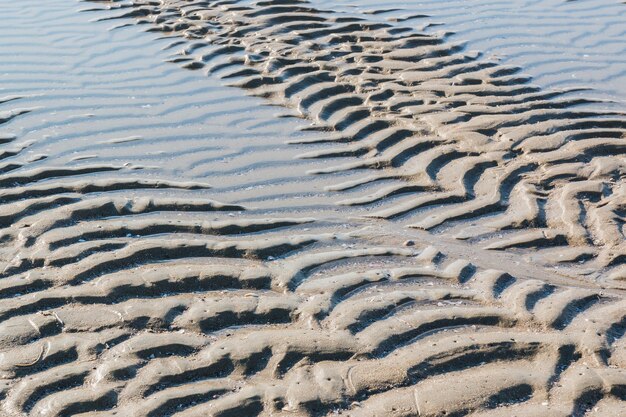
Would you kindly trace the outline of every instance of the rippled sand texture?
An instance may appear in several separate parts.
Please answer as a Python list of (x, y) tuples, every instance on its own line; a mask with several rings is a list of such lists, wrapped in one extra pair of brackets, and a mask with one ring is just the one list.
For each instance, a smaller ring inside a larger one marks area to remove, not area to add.
[(356, 13), (295, 1), (94, 1), (80, 14), (62, 0), (3, 3), (10, 25), (0, 27), (0, 130), (1, 148), (0, 411), (7, 416), (395, 416), (621, 416), (626, 408), (626, 246), (624, 225), (626, 217), (626, 117), (620, 107), (608, 109), (589, 92), (539, 89), (518, 69), (470, 52), (445, 34), (425, 33), (407, 22), (386, 20), (386, 13)]
[(626, 8), (621, 0), (515, 0), (388, 0), (383, 3), (377, 0), (313, 0), (312, 4), (324, 8), (349, 12), (361, 12), (363, 17), (406, 24), (429, 31), (453, 31), (452, 39), (466, 41), (469, 48), (478, 50), (505, 63), (519, 66), (533, 75), (533, 81), (544, 87), (593, 87), (594, 95), (607, 97), (620, 102), (622, 106), (626, 103), (626, 46), (623, 40), (626, 33)]
[(301, 158), (357, 157), (310, 173), (325, 174), (357, 169), (365, 172), (360, 179), (337, 183), (328, 189), (339, 191), (376, 183), (368, 194), (340, 201), (342, 205), (372, 205), (371, 218), (401, 219), (411, 227), (428, 230), (446, 227), (445, 233), (495, 251), (533, 246), (564, 248), (544, 251), (548, 262), (570, 261), (586, 262), (595, 269), (620, 266), (626, 255), (623, 227), (625, 193), (623, 180), (626, 119), (623, 112), (578, 108), (594, 100), (568, 96), (565, 91), (543, 91), (531, 85), (518, 68), (499, 65), (446, 40), (444, 36), (426, 35), (405, 27), (320, 11), (305, 3), (288, 4), (276, 3), (209, 7), (183, 1), (179, 7), (136, 7), (121, 16), (146, 15), (159, 24), (151, 29), (171, 35), (180, 32), (191, 41), (174, 60), (191, 69), (207, 68), (210, 73), (228, 71), (222, 78), (244, 77), (233, 84), (288, 108), (314, 122), (309, 128), (329, 133), (312, 142), (332, 142), (336, 146), (304, 153)]

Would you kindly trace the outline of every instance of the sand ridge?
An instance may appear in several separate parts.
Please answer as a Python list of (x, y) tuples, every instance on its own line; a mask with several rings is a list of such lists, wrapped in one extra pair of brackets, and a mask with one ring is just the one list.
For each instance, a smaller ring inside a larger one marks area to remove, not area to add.
[(117, 17), (141, 15), (140, 22), (156, 22), (150, 30), (189, 39), (189, 44), (172, 60), (192, 69), (207, 68), (210, 74), (218, 73), (223, 79), (240, 78), (232, 84), (294, 111), (294, 115), (313, 121), (309, 128), (332, 133), (306, 143), (331, 143), (335, 146), (301, 154), (299, 158), (354, 158), (343, 164), (310, 171), (314, 175), (366, 169), (361, 179), (326, 187), (333, 192), (375, 184), (363, 197), (342, 200), (338, 204), (376, 206), (368, 216), (400, 220), (408, 226), (428, 230), (442, 230), (456, 238), (475, 242), (494, 251), (521, 248), (549, 248), (536, 260), (550, 263), (586, 261), (588, 271), (617, 268), (611, 276), (620, 277), (625, 254), (623, 220), (624, 136), (626, 132), (625, 112), (580, 108), (595, 100), (570, 96), (567, 91), (542, 91), (515, 67), (505, 66), (481, 57), (477, 52), (466, 52), (460, 44), (446, 42), (446, 33), (437, 36), (418, 32), (406, 27), (318, 10), (306, 2), (236, 2), (231, 5), (218, 3), (211, 7), (167, 1), (168, 7), (136, 4), (133, 10)]
[[(210, 105), (226, 112), (227, 127), (220, 127), (218, 110), (199, 117), (182, 98), (183, 113), (157, 115), (192, 132), (202, 124), (219, 127), (218, 140), (193, 136), (182, 142), (192, 150), (193, 159), (137, 158), (138, 154), (185, 136), (163, 122), (147, 136), (134, 132), (134, 122), (103, 113), (114, 129), (95, 142), (89, 133), (99, 130), (99, 119), (74, 122), (67, 128), (91, 142), (74, 162), (63, 164), (62, 141), (54, 139), (48, 156), (29, 156), (26, 128), (40, 129), (37, 112), (18, 114), (23, 98), (5, 102), (11, 117), (5, 145), (7, 168), (0, 178), (2, 205), (2, 277), (0, 281), (0, 410), (7, 415), (86, 416), (502, 416), (572, 416), (621, 415), (626, 384), (624, 272), (623, 115), (580, 108), (591, 100), (533, 87), (517, 68), (503, 67), (440, 37), (418, 33), (410, 28), (317, 10), (305, 1), (164, 1), (103, 3), (123, 12), (123, 26), (138, 20), (146, 29), (174, 39), (172, 60), (196, 71), (201, 69), (298, 116), (298, 126), (311, 125), (281, 148), (259, 133), (280, 131), (272, 116), (255, 112), (248, 121), (236, 110), (245, 104), (216, 100)], [(216, 143), (239, 140), (228, 135), (235, 125), (245, 133), (244, 141), (271, 142), (271, 148), (220, 148)], [(177, 178), (166, 169), (168, 164), (204, 174)], [(116, 11), (92, 12), (118, 22)], [(158, 129), (176, 132), (160, 140)], [(216, 166), (225, 154), (229, 164)], [(113, 103), (126, 107), (127, 97)]]

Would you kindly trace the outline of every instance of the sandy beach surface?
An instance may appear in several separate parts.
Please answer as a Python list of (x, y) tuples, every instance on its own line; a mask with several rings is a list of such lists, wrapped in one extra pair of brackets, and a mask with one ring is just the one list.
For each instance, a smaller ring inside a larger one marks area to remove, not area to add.
[(180, 417), (321, 416), (382, 417), (626, 417), (626, 4), (613, 0), (467, 0), (357, 0), (91, 0), (0, 0), (0, 416)]

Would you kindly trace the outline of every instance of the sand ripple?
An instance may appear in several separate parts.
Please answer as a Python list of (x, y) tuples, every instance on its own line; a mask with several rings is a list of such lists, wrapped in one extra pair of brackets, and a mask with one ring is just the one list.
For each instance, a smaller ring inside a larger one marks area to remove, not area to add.
[[(619, 415), (626, 400), (626, 302), (624, 298), (626, 189), (624, 184), (626, 116), (620, 111), (597, 110), (591, 98), (538, 88), (517, 68), (491, 61), (440, 35), (426, 34), (397, 22), (328, 11), (303, 1), (166, 1), (98, 2), (80, 17), (97, 16), (89, 30), (102, 30), (102, 23), (138, 24), (164, 38), (170, 60), (196, 72), (184, 71), (123, 45), (147, 42), (132, 28), (117, 29), (82, 62), (48, 54), (52, 62), (72, 61), (79, 81), (75, 86), (53, 66), (38, 70), (21, 57), (17, 65), (49, 79), (43, 88), (21, 81), (24, 93), (0, 97), (0, 205), (1, 272), (0, 291), (0, 407), (8, 416), (331, 416), (568, 416)], [(68, 32), (68, 17), (60, 3), (48, 32), (61, 43), (90, 36)], [(25, 22), (38, 19), (13, 9), (12, 14)], [(30, 49), (19, 33), (9, 40)], [(90, 94), (87, 105), (74, 101), (82, 94)], [(225, 90), (218, 83), (228, 83), (240, 89)]]

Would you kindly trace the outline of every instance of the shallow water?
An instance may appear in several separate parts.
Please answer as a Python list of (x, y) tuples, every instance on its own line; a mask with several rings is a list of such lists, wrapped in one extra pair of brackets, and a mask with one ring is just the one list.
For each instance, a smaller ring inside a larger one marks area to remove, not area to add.
[(365, 17), (374, 10), (382, 13), (368, 16), (389, 19), (404, 19), (411, 16), (423, 16), (408, 20), (403, 23), (425, 28), (428, 32), (445, 31), (452, 32), (451, 39), (467, 41), (467, 48), (477, 50), (504, 63), (520, 66), (527, 73), (533, 76), (535, 82), (546, 88), (589, 87), (595, 91), (591, 94), (620, 102), (622, 106), (626, 103), (626, 4), (615, 0), (572, 1), (558, 0), (526, 0), (506, 1), (490, 0), (432, 1), (416, 0), (379, 2), (369, 0), (357, 1), (314, 0), (313, 3), (327, 9), (366, 12)]

